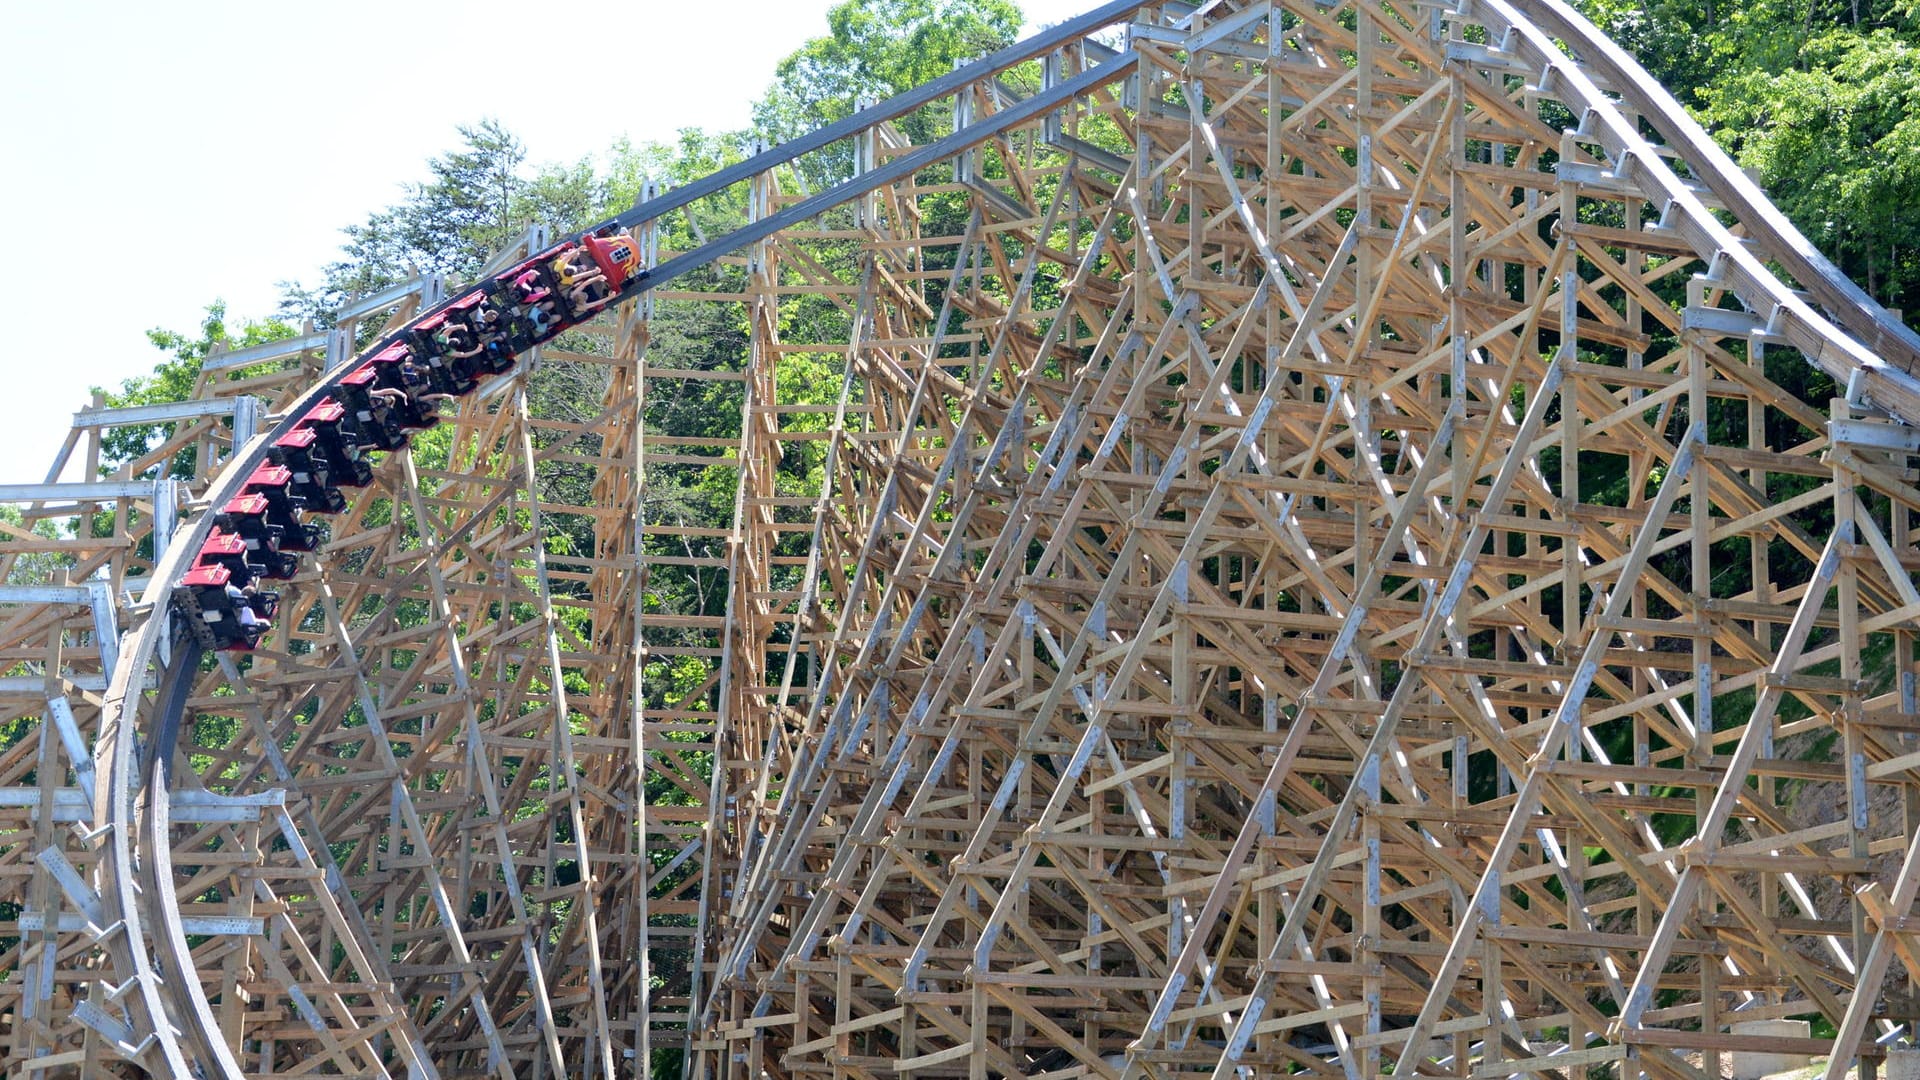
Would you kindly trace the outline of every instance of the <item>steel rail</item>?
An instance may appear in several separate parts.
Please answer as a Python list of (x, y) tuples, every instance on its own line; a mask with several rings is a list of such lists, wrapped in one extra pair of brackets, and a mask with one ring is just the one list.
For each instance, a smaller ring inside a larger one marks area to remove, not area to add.
[[(156, 700), (151, 731), (141, 730), (138, 688), (171, 629), (170, 597), (210, 534), (215, 514), (207, 513), (175, 530), (153, 570), (144, 595), (145, 618), (127, 633), (104, 703), (100, 773), (111, 794), (97, 816), (113, 835), (102, 865), (120, 931), (109, 946), (122, 970), (132, 973), (145, 1041), (127, 1049), (171, 1074), (243, 1079), (244, 1072), (221, 1036), (209, 1001), (195, 971), (171, 876), (169, 825), (170, 767), (142, 767), (171, 756), (185, 706), (201, 652), (196, 648), (175, 648), (164, 667), (161, 683), (171, 689)], [(1121, 52), (1100, 65), (877, 170), (869, 171), (760, 222), (754, 222), (635, 277), (605, 308), (638, 296), (733, 251), (936, 163), (1072, 101), (1132, 70), (1133, 54)], [(234, 451), (204, 496), (206, 506), (222, 506), (239, 495), (276, 440), (291, 432), (359, 366), (478, 289), (498, 284), (499, 275), (456, 290), (318, 379), (284, 411), (280, 422)], [(827, 142), (872, 127), (953, 89), (992, 76), (994, 69), (983, 62), (855, 115), (861, 123), (825, 138), (820, 131), (754, 158), (771, 167)], [(995, 56), (1015, 63), (1053, 48), (1140, 6), (1135, 0), (1111, 4)], [(658, 215), (635, 211), (558, 240), (553, 247), (576, 243), (581, 237)], [(717, 181), (724, 173), (679, 190), (688, 202), (728, 185)], [(407, 1058), (429, 1060), (414, 1031), (403, 1028)], [(554, 328), (543, 340), (556, 336), (571, 323)]]
[[(1615, 175), (1670, 211), (1662, 220), (1709, 263), (1709, 271), (1765, 321), (1770, 331), (1787, 341), (1857, 397), (1855, 391), (1905, 423), (1920, 423), (1920, 381), (1911, 370), (1920, 362), (1920, 338), (1841, 274), (1797, 230), (1640, 65), (1559, 0), (1466, 0), (1466, 8), (1509, 31), (1508, 42), (1526, 50), (1526, 62), (1557, 79), (1551, 94), (1575, 109), (1582, 137), (1603, 144), (1616, 163)], [(1657, 118), (1671, 145), (1681, 151), (1712, 192), (1734, 212), (1764, 246), (1834, 317), (1816, 309), (1767, 268), (1761, 258), (1721, 223), (1587, 72), (1590, 64), (1639, 112)], [(1577, 59), (1556, 45), (1555, 38), (1572, 43), (1582, 54)]]
[[(1669, 222), (1750, 306), (1758, 306), (1772, 329), (1844, 383), (1860, 372), (1871, 400), (1905, 421), (1920, 418), (1920, 337), (1905, 328), (1814, 249), (1631, 58), (1558, 0), (1471, 0), (1477, 15), (1505, 24), (1531, 61), (1561, 77), (1555, 94), (1585, 110), (1584, 135), (1603, 143), (1620, 165), (1620, 177), (1678, 213)], [(165, 667), (146, 750), (139, 753), (139, 688), (169, 630), (168, 599), (211, 530), (213, 514), (204, 514), (172, 535), (145, 592), (145, 618), (130, 631), (112, 675), (103, 716), (100, 824), (111, 832), (102, 862), (107, 914), (120, 916), (103, 938), (129, 980), (114, 995), (128, 998), (149, 1042), (127, 1049), (174, 1075), (195, 1075), (193, 1060), (235, 1080), (244, 1074), (221, 1036), (193, 965), (171, 880), (167, 810), (172, 752), (200, 655), (195, 646), (176, 647)], [(640, 274), (618, 297), (625, 301), (874, 189), (886, 186), (1098, 89), (1133, 69), (1133, 54), (1123, 52), (974, 125)], [(887, 101), (684, 186), (558, 243), (573, 243), (586, 233), (643, 224), (767, 170), (886, 122), (1003, 70), (1080, 39), (1138, 9), (1138, 0), (1118, 0)], [(1707, 186), (1753, 230), (1767, 256), (1781, 263), (1832, 315), (1831, 319), (1798, 296), (1706, 208), (1582, 70), (1583, 63), (1601, 73), (1689, 159)], [(238, 494), (269, 449), (362, 362), (487, 281), (457, 291), (314, 383), (272, 428), (235, 451), (207, 493), (208, 505), (219, 506)], [(1555, 37), (1574, 45), (1579, 61), (1553, 44)]]
[[(177, 642), (159, 683), (154, 703), (158, 722), (142, 750), (143, 787), (150, 791), (170, 791), (173, 777), (174, 753), (183, 714), (203, 650), (189, 635), (183, 641)], [(150, 918), (166, 929), (159, 939), (163, 946), (177, 938), (184, 943), (184, 924), (171, 887), (171, 857), (169, 799), (149, 797), (145, 800), (139, 823), (145, 838), (141, 870), (145, 883), (145, 908)], [(218, 1032), (210, 1006), (203, 1012), (196, 1008), (195, 1023), (189, 1024), (186, 1032), (202, 1052), (237, 1072), (240, 1067), (222, 1038), (208, 1038), (208, 1034)], [(163, 978), (172, 983), (198, 979), (190, 953), (163, 947), (158, 956)], [(206, 1004), (203, 996), (198, 1002), (185, 1002), (191, 1007)]]
[(1132, 70), (1136, 57), (1130, 50), (980, 122), (803, 201), (787, 209), (748, 224), (646, 272), (621, 293), (621, 301), (660, 286), (744, 246), (762, 240), (879, 187), (901, 180), (1049, 111)]
[[(176, 995), (166, 994), (138, 922), (142, 908), (135, 844), (134, 804), (146, 774), (138, 760), (137, 705), (129, 706), (128, 698), (139, 695), (146, 671), (170, 619), (150, 617), (155, 601), (164, 612), (171, 586), (150, 586), (148, 626), (159, 625), (160, 633), (130, 634), (112, 674), (102, 711), (103, 719), (96, 754), (96, 828), (104, 831), (107, 840), (100, 864), (103, 909), (118, 916), (107, 921), (106, 948), (117, 968), (128, 979), (108, 993), (109, 1001), (128, 995), (132, 1034), (146, 1033), (138, 1043), (124, 1042), (116, 1049), (131, 1058), (144, 1061), (156, 1075), (192, 1076), (173, 1024), (170, 1007)], [(154, 568), (156, 582), (175, 580), (184, 570), (177, 551), (164, 554)], [(158, 707), (174, 712), (163, 697)], [(176, 706), (184, 708), (184, 696)]]
[(1562, 0), (1517, 0), (1516, 7), (1533, 25), (1570, 46), (1581, 69), (1601, 75), (1695, 167), (1694, 174), (1749, 230), (1748, 240), (1758, 244), (1769, 259), (1782, 265), (1801, 286), (1816, 297), (1832, 319), (1888, 362), (1912, 375), (1920, 375), (1920, 335), (1873, 299), (1807, 239), (1720, 146), (1636, 60)]
[(645, 202), (605, 223), (628, 228), (648, 222), (801, 156), (901, 116), (975, 82), (979, 82), (1118, 21), (1142, 7), (1142, 0), (1111, 0), (1107, 4), (952, 71), (926, 83), (861, 110), (841, 120), (781, 144)]

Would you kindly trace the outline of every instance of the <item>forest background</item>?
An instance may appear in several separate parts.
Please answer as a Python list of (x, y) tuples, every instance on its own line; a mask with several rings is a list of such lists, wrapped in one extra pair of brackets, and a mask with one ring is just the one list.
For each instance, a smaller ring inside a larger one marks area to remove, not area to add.
[[(342, 302), (431, 271), (461, 282), (536, 221), (566, 233), (630, 209), (648, 180), (668, 188), (690, 183), (751, 153), (851, 114), (858, 103), (899, 93), (1012, 42), (1025, 22), (1015, 0), (847, 0), (831, 10), (827, 34), (805, 41), (770, 73), (732, 73), (769, 81), (745, 131), (683, 130), (673, 143), (617, 144), (599, 162), (535, 163), (512, 130), (477, 116), (450, 148), (427, 161), (429, 180), (405, 188), (403, 198), (344, 226), (340, 255), (317, 280), (281, 283), (278, 311), (231, 313), (216, 300), (199, 326), (155, 329), (147, 336), (160, 353), (154, 368), (105, 392), (106, 405), (127, 406), (191, 398), (207, 355), (328, 326)], [(1920, 315), (1920, 0), (1576, 0), (1589, 19), (1638, 58), (1759, 182), (1807, 238), (1882, 304)], [(750, 337), (741, 305), (664, 301), (657, 304), (647, 362), (652, 367), (738, 369)], [(650, 469), (642, 508), (647, 523), (723, 534), (732, 523), (736, 470), (730, 464)], [(648, 432), (717, 445), (738, 434), (743, 390), (740, 381), (687, 379), (677, 393), (648, 397), (644, 419)], [(580, 382), (606, 365), (551, 363), (532, 371), (526, 384), (534, 414), (585, 423), (599, 412), (602, 388)], [(670, 568), (642, 584), (647, 610), (711, 616), (725, 611), (723, 571)], [(193, 474), (193, 461), (153, 455), (164, 429), (119, 428), (107, 436), (100, 467), (105, 475)], [(661, 247), (682, 252), (744, 220), (747, 208), (737, 190), (662, 220)], [(833, 357), (796, 351), (783, 357), (778, 375), (784, 402), (829, 401), (841, 384)], [(644, 708), (662, 710), (703, 684), (704, 661), (649, 661), (643, 675)], [(542, 495), (563, 506), (592, 504), (590, 466), (555, 463), (539, 475)], [(782, 319), (801, 339), (834, 340), (827, 323), (808, 333), (808, 320), (844, 319), (833, 307), (796, 295), (783, 301)], [(818, 495), (821, 461), (807, 448), (780, 463), (781, 495)], [(543, 541), (553, 556), (594, 552), (594, 538), (553, 514)], [(815, 190), (844, 176), (850, 162), (823, 153), (807, 158), (794, 181)], [(669, 531), (644, 543), (685, 546), (685, 564), (725, 562), (725, 540), (688, 540)], [(738, 265), (698, 270), (676, 288), (736, 293), (744, 285)], [(1794, 390), (1820, 408), (1836, 390), (1825, 376), (1802, 364)], [(60, 557), (18, 561), (14, 573), (44, 580), (59, 574)], [(686, 801), (679, 789), (648, 780), (648, 803)], [(418, 435), (414, 449), (431, 461), (444, 427)], [(1876, 684), (1892, 667), (1884, 649), (1869, 658)], [(965, 207), (954, 221), (927, 223), (928, 235), (960, 231)], [(193, 737), (204, 745), (224, 745), (229, 734), (202, 728)], [(922, 110), (908, 123), (951, 123), (936, 110)], [(586, 619), (589, 605), (561, 607), (564, 620)], [(1729, 700), (1723, 708), (1730, 719), (1751, 703)], [(1722, 596), (1751, 583), (1715, 582)], [(1727, 573), (1744, 573), (1750, 560), (1736, 558)]]
[[(431, 270), (464, 280), (493, 252), (536, 221), (569, 231), (631, 207), (644, 179), (676, 187), (741, 158), (757, 143), (774, 144), (849, 114), (857, 103), (898, 93), (1013, 41), (1024, 19), (1015, 0), (846, 0), (829, 13), (829, 34), (809, 40), (779, 64), (745, 131), (683, 130), (674, 144), (613, 145), (606, 162), (532, 163), (515, 133), (484, 117), (459, 130), (460, 144), (428, 162), (432, 180), (407, 187), (404, 199), (343, 228), (341, 255), (315, 283), (283, 282), (278, 312), (229, 313), (216, 301), (199, 328), (152, 330), (149, 340), (168, 355), (152, 372), (128, 380), (108, 397), (119, 405), (171, 399), (190, 389), (201, 357), (216, 343), (237, 345), (293, 334), (308, 319), (322, 328), (342, 301)], [(1761, 184), (1806, 236), (1876, 299), (1897, 311), (1920, 312), (1920, 0), (1578, 0), (1588, 19), (1634, 54)]]
[[(684, 129), (673, 143), (615, 144), (602, 159), (536, 163), (513, 130), (479, 116), (427, 164), (429, 179), (343, 227), (340, 254), (316, 280), (284, 282), (276, 312), (231, 312), (215, 300), (198, 326), (155, 329), (147, 336), (158, 351), (154, 368), (104, 392), (108, 406), (126, 406), (191, 398), (208, 354), (327, 327), (341, 303), (429, 271), (468, 281), (489, 256), (538, 221), (563, 234), (629, 209), (648, 180), (670, 188), (690, 183), (753, 152), (849, 115), (859, 103), (900, 93), (1014, 41), (1025, 21), (1016, 0), (846, 0), (830, 11), (827, 34), (803, 42), (771, 72), (727, 72), (724, 77), (768, 81), (743, 131)], [(1920, 316), (1920, 0), (1575, 0), (1588, 19), (1635, 55), (1756, 179), (1809, 240), (1883, 305)], [(661, 301), (656, 312), (647, 364), (667, 368), (738, 368), (749, 347), (745, 314), (738, 305)], [(648, 523), (725, 529), (733, 517), (735, 468), (674, 466), (648, 474), (644, 510)], [(648, 400), (645, 421), (651, 433), (718, 443), (739, 430), (741, 382), (683, 380), (688, 389)], [(550, 364), (531, 373), (527, 385), (536, 415), (585, 423), (600, 411), (600, 388), (578, 381), (602, 365)], [(649, 610), (717, 616), (727, 602), (719, 571), (659, 572), (643, 586)], [(193, 473), (190, 459), (154, 460), (163, 431), (120, 428), (109, 434), (100, 465), (103, 474)], [(712, 199), (663, 221), (662, 247), (681, 252), (745, 219), (746, 207), (737, 193)], [(827, 354), (796, 352), (781, 359), (782, 399), (825, 401), (838, 389), (839, 376)], [(702, 682), (702, 661), (649, 662), (643, 680), (647, 709), (661, 709)], [(557, 463), (537, 481), (555, 504), (591, 504), (589, 467)], [(820, 461), (808, 449), (781, 463), (782, 494), (818, 494)], [(800, 178), (815, 190), (841, 177), (849, 163), (828, 154), (808, 158)], [(738, 291), (740, 268), (716, 265), (693, 274), (681, 288)], [(566, 515), (543, 540), (552, 554), (592, 553), (593, 537), (570, 532)], [(843, 318), (829, 306), (793, 296), (782, 314), (804, 338), (808, 319)], [(725, 542), (650, 535), (647, 544), (686, 544), (690, 562), (723, 558)], [(1808, 367), (1796, 389), (1821, 407), (1836, 388)], [(201, 745), (226, 745), (233, 736), (203, 718), (192, 736)], [(16, 574), (53, 578), (61, 559), (18, 561)], [(649, 781), (648, 803), (684, 801), (684, 794)], [(936, 111), (916, 114), (910, 123), (946, 123)], [(415, 442), (420, 454), (435, 453), (431, 431)], [(561, 618), (586, 619), (586, 606), (568, 606)], [(7, 745), (28, 733), (22, 724), (0, 738)]]
[[(341, 253), (316, 282), (282, 282), (279, 311), (236, 316), (215, 301), (198, 328), (153, 330), (149, 340), (165, 354), (154, 369), (106, 393), (109, 405), (133, 405), (191, 397), (203, 358), (216, 348), (245, 346), (327, 325), (340, 303), (427, 271), (469, 280), (489, 255), (539, 221), (568, 232), (632, 207), (645, 181), (678, 187), (750, 154), (756, 144), (774, 144), (850, 114), (860, 102), (896, 94), (1014, 41), (1024, 21), (1016, 0), (846, 0), (829, 13), (829, 34), (806, 41), (776, 67), (745, 131), (683, 130), (673, 144), (615, 145), (605, 162), (533, 163), (515, 133), (484, 117), (459, 130), (459, 143), (428, 162), (431, 180), (405, 188), (404, 198), (344, 227)], [(1579, 0), (1585, 15), (1634, 54), (1761, 184), (1807, 237), (1875, 298), (1893, 309), (1920, 313), (1920, 0)], [(744, 314), (735, 306), (662, 302), (655, 314), (650, 366), (708, 368), (737, 367), (748, 346)], [(725, 527), (732, 511), (732, 469), (670, 469), (648, 478), (645, 512), (650, 522)], [(739, 382), (715, 382), (707, 390), (648, 402), (647, 427), (661, 435), (712, 439), (737, 429)], [(600, 398), (573, 368), (559, 365), (532, 373), (528, 387), (538, 413), (586, 421)], [(738, 196), (713, 199), (665, 223), (664, 248), (681, 251), (745, 218)], [(716, 583), (693, 573), (649, 585), (649, 607), (712, 613), (725, 601)], [(105, 447), (102, 471), (192, 470), (190, 461), (153, 462), (145, 453), (162, 432), (121, 429)], [(798, 353), (782, 360), (783, 393), (800, 401), (814, 385), (823, 399), (839, 381), (825, 362)], [(557, 502), (582, 503), (590, 479), (558, 470), (540, 479)], [(808, 159), (798, 180), (818, 190), (849, 164), (826, 154)], [(817, 491), (817, 462), (802, 458), (782, 465), (793, 493)], [(685, 287), (727, 289), (736, 270), (712, 266)], [(1799, 392), (1821, 404), (1833, 388), (1809, 368)], [(546, 541), (557, 552), (591, 549), (591, 537), (555, 534)], [(797, 299), (783, 318), (837, 317)], [(670, 692), (676, 672), (648, 671), (648, 683)], [(939, 124), (942, 118), (923, 111), (911, 122)]]

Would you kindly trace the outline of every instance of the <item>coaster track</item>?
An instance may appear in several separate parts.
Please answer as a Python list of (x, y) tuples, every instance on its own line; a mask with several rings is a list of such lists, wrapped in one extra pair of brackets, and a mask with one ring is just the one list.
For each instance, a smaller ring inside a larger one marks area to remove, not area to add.
[[(58, 1075), (691, 1076), (1326, 1076), (1717, 1075), (1727, 1054), (1831, 1054), (1833, 1077), (1920, 1016), (1898, 970), (1917, 956), (1920, 837), (1915, 336), (1821, 258), (1638, 65), (1557, 0), (1393, 4), (1124, 0), (564, 239), (532, 234), (451, 297), (426, 280), (348, 306), (332, 331), (209, 359), (194, 402), (83, 415), (51, 475), (115, 425), (171, 424), (151, 453), (96, 483), (6, 488), (26, 520), (0, 551), (5, 771), (8, 1070)], [(258, 565), (290, 579), (269, 630), (238, 635), (225, 584), (251, 558), (218, 555), (259, 468), (320, 463), (308, 501), (327, 533)], [(614, 291), (534, 321), (528, 299), (586, 239), (631, 247), (641, 270), (600, 262)], [(365, 389), (447, 397), (438, 425), (376, 419)], [(491, 353), (428, 343), (452, 312), (499, 314)], [(740, 336), (722, 366), (685, 366), (686, 342)], [(669, 214), (694, 223), (691, 251), (659, 250)], [(687, 501), (730, 491), (725, 528)], [(353, 448), (377, 446), (377, 467), (353, 483)], [(191, 457), (193, 481), (141, 479)]]

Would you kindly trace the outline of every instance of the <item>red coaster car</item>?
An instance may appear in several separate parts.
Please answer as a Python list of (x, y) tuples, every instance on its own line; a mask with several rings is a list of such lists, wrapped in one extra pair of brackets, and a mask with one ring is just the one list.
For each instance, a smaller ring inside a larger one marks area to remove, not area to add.
[(280, 530), (279, 550), (295, 552), (314, 550), (319, 541), (314, 527), (303, 522), (300, 515), (305, 502), (292, 491), (292, 471), (282, 465), (268, 463), (258, 466), (248, 479), (244, 489), (245, 494), (261, 496), (267, 501), (266, 522)]
[(346, 415), (345, 407), (332, 398), (326, 398), (313, 407), (299, 422), (299, 429), (311, 430), (315, 435), (313, 448), (326, 462), (329, 479), (332, 483), (356, 487), (365, 487), (372, 479), (372, 466), (361, 456), (355, 441), (348, 438), (340, 426)]
[(230, 500), (216, 517), (216, 535), (223, 533), (237, 536), (245, 543), (247, 560), (261, 568), (259, 573), (268, 578), (286, 579), (293, 577), (299, 569), (299, 558), (291, 552), (280, 550), (285, 528), (268, 520), (270, 505), (267, 496), (257, 493), (247, 493)]
[(204, 554), (172, 594), (173, 606), (187, 619), (190, 631), (205, 647), (224, 650), (253, 651), (262, 635), (269, 629), (279, 601), (279, 593), (255, 590), (235, 584), (232, 573), (226, 566), (205, 561)]
[(331, 484), (326, 459), (315, 445), (318, 436), (311, 428), (298, 427), (275, 441), (270, 451), (275, 464), (285, 467), (290, 474), (289, 492), (302, 500), (305, 508), (321, 513), (338, 513), (346, 509), (346, 500), (338, 488)]

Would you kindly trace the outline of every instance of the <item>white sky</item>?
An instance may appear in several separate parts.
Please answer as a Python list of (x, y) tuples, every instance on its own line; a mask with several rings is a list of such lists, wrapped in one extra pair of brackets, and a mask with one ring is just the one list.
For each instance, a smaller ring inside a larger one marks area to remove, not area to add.
[[(402, 198), (404, 184), (426, 179), (426, 161), (457, 146), (459, 125), (495, 117), (524, 142), (532, 165), (602, 154), (623, 134), (635, 143), (671, 140), (680, 128), (741, 129), (780, 59), (825, 30), (830, 0), (641, 1), (587, 4), (334, 0), (327, 5), (199, 0), (0, 0), (0, 202), (13, 208), (0, 239), (0, 289), (11, 316), (0, 340), (0, 483), (41, 480), (88, 390), (147, 372), (162, 357), (143, 337), (150, 327), (193, 332), (211, 300), (225, 299), (231, 317), (265, 317), (275, 310), (280, 280), (318, 283), (322, 265), (337, 257), (341, 229)], [(1031, 31), (1095, 7), (1100, 0), (1021, 0)], [(563, 15), (576, 8), (585, 14), (576, 28)]]

